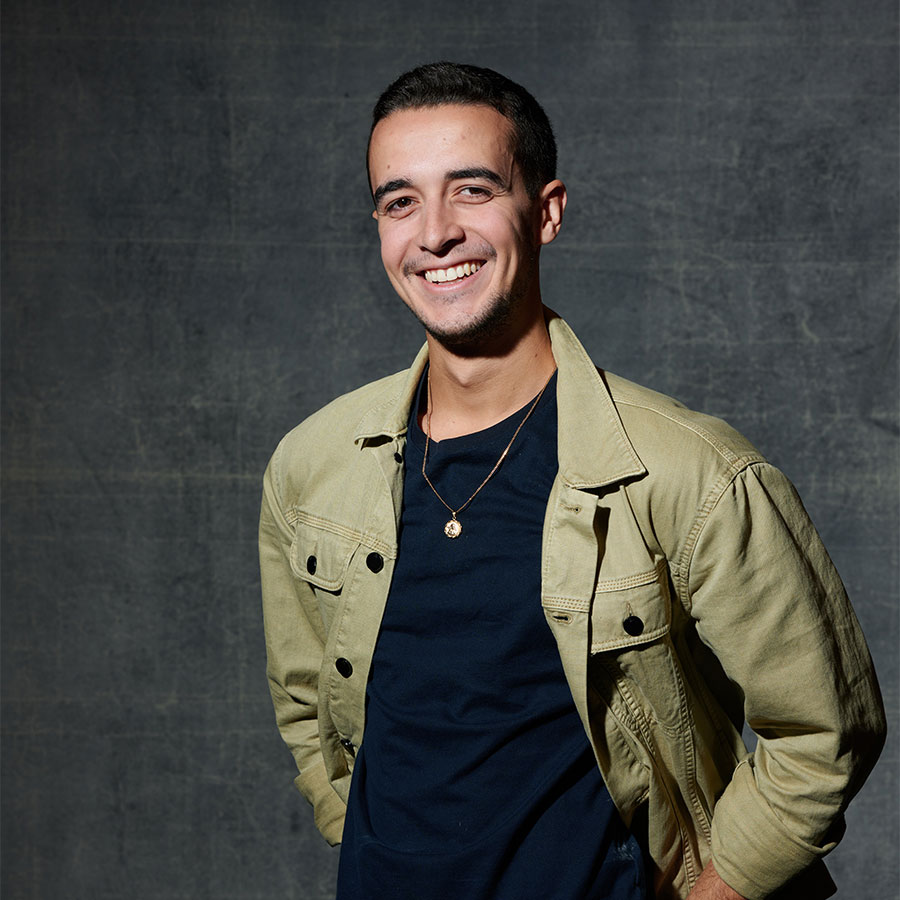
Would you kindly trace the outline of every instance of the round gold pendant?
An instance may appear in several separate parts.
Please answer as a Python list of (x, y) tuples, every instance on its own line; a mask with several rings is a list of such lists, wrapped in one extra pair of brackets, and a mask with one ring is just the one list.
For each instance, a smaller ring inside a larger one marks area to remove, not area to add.
[(449, 538), (456, 538), (461, 534), (462, 528), (461, 524), (455, 519), (451, 519), (444, 525), (444, 533)]

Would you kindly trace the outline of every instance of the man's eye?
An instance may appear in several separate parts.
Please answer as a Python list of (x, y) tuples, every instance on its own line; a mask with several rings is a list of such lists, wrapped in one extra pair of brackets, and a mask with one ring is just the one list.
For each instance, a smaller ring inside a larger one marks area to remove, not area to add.
[(408, 197), (400, 197), (386, 204), (384, 210), (387, 215), (399, 215), (409, 210), (413, 203), (412, 199)]
[(491, 192), (486, 188), (478, 186), (466, 186), (461, 191), (462, 195), (469, 198), (479, 200), (487, 199), (491, 196)]

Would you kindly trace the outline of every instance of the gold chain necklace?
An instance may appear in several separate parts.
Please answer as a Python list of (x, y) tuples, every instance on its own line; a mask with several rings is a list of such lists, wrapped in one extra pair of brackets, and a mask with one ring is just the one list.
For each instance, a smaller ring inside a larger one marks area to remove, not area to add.
[(498, 470), (523, 426), (535, 409), (552, 377), (552, 374), (533, 402), (497, 461), (489, 473), (468, 499), (461, 506), (454, 510), (441, 496), (427, 475), (426, 468), (430, 438), (430, 426), (432, 406), (430, 372), (430, 366), (427, 377), (428, 403), (426, 415), (426, 441), (422, 466), (422, 474), (426, 482), (440, 502), (451, 512), (451, 518), (444, 526), (444, 532), (447, 537), (453, 539), (459, 537), (462, 531), (462, 526), (457, 517), (472, 501)]

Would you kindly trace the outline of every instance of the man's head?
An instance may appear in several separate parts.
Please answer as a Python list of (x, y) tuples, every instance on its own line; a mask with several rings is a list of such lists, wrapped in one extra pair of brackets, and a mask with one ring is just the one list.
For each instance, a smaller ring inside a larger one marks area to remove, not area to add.
[[(515, 93), (521, 111), (526, 96), (546, 123), (546, 117), (529, 94), (498, 74), (467, 67), (437, 64), (404, 76), (386, 91), (378, 105), (369, 142), (368, 163), (384, 266), (394, 288), (435, 341), (460, 353), (494, 352), (543, 323), (538, 260), (541, 247), (557, 237), (566, 200), (564, 185), (553, 177), (553, 169), (539, 169), (531, 162), (533, 190), (529, 188), (515, 121), (497, 108), (503, 97)], [(493, 85), (513, 85), (503, 90), (472, 90), (484, 78)], [(443, 68), (451, 74), (448, 84), (438, 92), (436, 77)], [(543, 140), (552, 142), (552, 133), (547, 122)], [(555, 149), (547, 165), (555, 164)], [(470, 85), (463, 93), (460, 82)], [(462, 69), (466, 78), (456, 77)]]
[(374, 106), (371, 133), (382, 119), (397, 111), (451, 105), (481, 105), (493, 108), (510, 122), (513, 157), (520, 168), (526, 189), (532, 198), (546, 184), (556, 178), (557, 148), (550, 121), (541, 106), (525, 88), (491, 69), (448, 62), (437, 62), (420, 66), (401, 75), (382, 94)]

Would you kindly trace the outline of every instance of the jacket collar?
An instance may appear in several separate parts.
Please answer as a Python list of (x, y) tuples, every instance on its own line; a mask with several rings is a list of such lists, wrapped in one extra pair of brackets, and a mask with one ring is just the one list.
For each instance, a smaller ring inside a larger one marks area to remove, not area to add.
[(558, 365), (557, 399), (558, 403), (558, 450), (560, 478), (573, 488), (597, 488), (646, 474), (646, 470), (628, 437), (610, 392), (601, 374), (567, 323), (549, 309), (547, 315), (553, 353)]
[(366, 440), (381, 437), (394, 439), (406, 433), (410, 409), (415, 397), (418, 385), (428, 360), (427, 344), (423, 344), (409, 369), (404, 373), (400, 373), (391, 379), (396, 384), (398, 378), (402, 378), (397, 389), (386, 395), (384, 401), (368, 410), (358, 424), (354, 437), (354, 442), (361, 447)]
[[(646, 474), (646, 470), (628, 438), (609, 390), (600, 373), (571, 329), (558, 315), (547, 309), (548, 327), (554, 356), (558, 367), (557, 393), (558, 411), (558, 454), (560, 478), (571, 487), (580, 489), (601, 487)], [(427, 345), (423, 345), (397, 389), (385, 397), (384, 401), (369, 409), (359, 422), (354, 439), (359, 446), (364, 446), (365, 441), (380, 437), (395, 439), (406, 433), (410, 407), (428, 358)]]

